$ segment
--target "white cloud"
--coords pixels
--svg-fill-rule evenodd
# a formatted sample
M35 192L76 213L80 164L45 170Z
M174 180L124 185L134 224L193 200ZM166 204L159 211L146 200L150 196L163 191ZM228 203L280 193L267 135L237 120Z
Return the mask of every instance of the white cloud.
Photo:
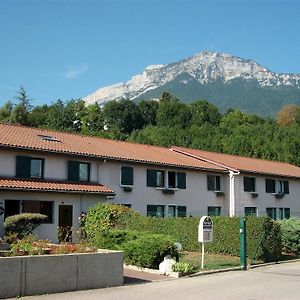
M64 78L69 79L75 79L77 78L88 70L88 66L84 63L79 65L70 67L64 74Z

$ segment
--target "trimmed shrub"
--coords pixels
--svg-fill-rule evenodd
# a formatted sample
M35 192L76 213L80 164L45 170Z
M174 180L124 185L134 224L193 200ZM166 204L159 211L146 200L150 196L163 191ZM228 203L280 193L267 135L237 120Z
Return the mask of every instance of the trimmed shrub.
M23 214L14 215L6 218L4 223L4 227L8 235L15 234L18 239L22 239L24 237L33 234L33 231L41 224L46 220L47 220L47 216L42 214L36 213L21 213Z
M100 231L96 233L94 238L93 245L98 248L102 248L116 250L120 250L122 249L122 245L129 241L137 239L137 237L141 235L142 233L137 231L123 230L108 230L104 231Z
M174 240L170 237L164 235L158 234L146 234L144 233L135 239L127 242L122 245L122 250L124 250L124 259L127 264L132 264L138 266L157 269L159 268L159 264L163 261L165 256L169 255L174 257L177 253L177 251L174 244Z
M111 229L125 229L130 219L138 216L139 214L135 211L125 206L117 204L98 203L95 207L90 208L86 216L81 220L82 228L85 233L87 238L94 239L96 234L97 233Z
M294 217L292 218L281 221L280 220L280 224L282 232L282 246L284 251L298 255L300 254L300 219Z

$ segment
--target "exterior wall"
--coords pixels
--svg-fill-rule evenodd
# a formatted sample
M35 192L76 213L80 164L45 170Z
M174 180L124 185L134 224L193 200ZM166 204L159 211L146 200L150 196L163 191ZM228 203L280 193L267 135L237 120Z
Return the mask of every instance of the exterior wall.
M83 162L90 163L90 181L97 182L97 166L98 162L95 160L83 158L73 157L48 153L42 153L23 151L8 151L0 150L0 176L4 177L14 177L16 174L16 156L20 155L45 159L44 160L44 179L67 180L68 174L68 161L73 160Z
M245 174L241 174L236 177L235 191L236 195L236 203L235 207L237 216L244 216L244 207L257 207L257 215L260 216L266 215L266 207L272 207L279 208L290 208L291 216L300 216L300 180L296 179L266 176L262 175ZM274 194L266 193L265 188L265 178L279 180L289 180L289 194L286 194L283 198L277 199L275 198ZM245 176L252 177L256 177L256 191L258 194L258 196L253 198L250 192L244 192L244 184L243 177Z
M53 242L57 242L57 232L59 221L59 205L72 205L73 209L73 217L72 215L73 222L74 234L73 238L76 239L76 231L79 227L79 218L83 212L87 211L89 207L93 206L99 202L103 202L107 201L106 196L100 195L83 195L77 194L57 193L21 192L16 192L4 191L0 193L0 204L2 203L5 210L5 200L19 200L24 201L28 200L45 201L53 201L53 224L42 224L36 229L35 234L41 239L49 239ZM4 236L4 230L3 226L4 218L4 214L0 218L0 236ZM22 207L22 201L21 204Z
M29 256L17 257L0 258L0 298L7 298L42 294L57 293L62 292L118 286L123 285L123 253L119 251L114 251L106 250L96 253L57 255Z
M187 206L187 215L197 216L206 215L208 206L221 206L221 214L228 214L229 192L228 190L229 178L226 174L216 174L223 176L224 196L216 196L215 192L207 190L207 175L208 173L190 170L177 169L155 166L149 166L138 164L131 164L116 162L104 162L99 164L98 175L98 181L114 190L116 195L111 201L115 203L127 204L131 204L134 209L145 215L147 212L147 205L165 205L165 217L167 214L167 205ZM174 194L164 194L161 188L147 187L147 169L153 169L165 171L171 171L186 172L186 189L175 189ZM121 186L120 182L121 166L132 166L134 169L134 185L131 192L125 192Z

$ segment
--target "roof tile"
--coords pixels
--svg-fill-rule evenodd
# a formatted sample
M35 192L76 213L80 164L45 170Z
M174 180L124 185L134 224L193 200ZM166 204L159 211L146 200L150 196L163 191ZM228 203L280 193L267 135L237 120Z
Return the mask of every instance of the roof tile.
M0 189L7 190L22 190L39 191L62 192L82 193L103 194L114 194L114 192L109 188L101 184L83 183L68 182L54 181L45 180L27 179L5 178L0 178Z

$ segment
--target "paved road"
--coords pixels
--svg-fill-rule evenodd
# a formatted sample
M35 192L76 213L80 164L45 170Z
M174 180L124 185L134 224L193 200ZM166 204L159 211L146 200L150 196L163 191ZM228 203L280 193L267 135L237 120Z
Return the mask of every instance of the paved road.
M287 263L258 268L247 271L235 271L224 273L214 274L190 278L183 278L175 280L162 281L111 288L67 293L41 296L27 297L21 298L24 300L93 300L99 299L110 300L145 300L149 299L153 300L176 299L192 300L211 299L249 300L264 299L281 300L285 299L294 300L300 300L300 261L297 262Z

